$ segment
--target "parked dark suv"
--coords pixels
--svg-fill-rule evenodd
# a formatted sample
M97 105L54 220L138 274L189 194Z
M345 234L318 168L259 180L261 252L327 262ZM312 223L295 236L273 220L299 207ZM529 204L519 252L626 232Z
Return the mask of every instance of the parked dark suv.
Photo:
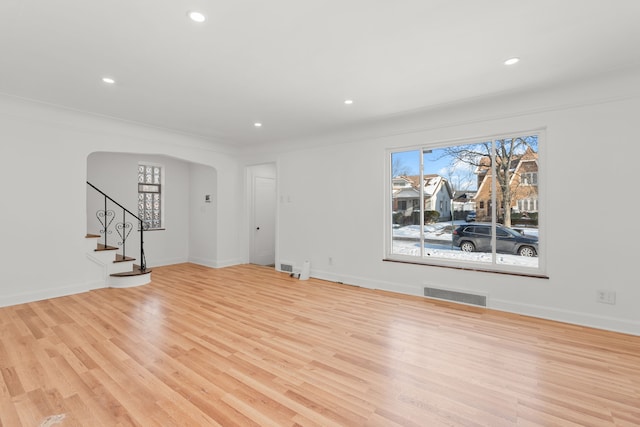
M460 225L453 233L453 245L459 247L462 251L469 252L479 251L480 252L491 252L491 224L476 223ZM515 254L523 256L537 256L538 252L538 240L536 237L526 236L510 228L500 225L496 225L496 252L502 253Z

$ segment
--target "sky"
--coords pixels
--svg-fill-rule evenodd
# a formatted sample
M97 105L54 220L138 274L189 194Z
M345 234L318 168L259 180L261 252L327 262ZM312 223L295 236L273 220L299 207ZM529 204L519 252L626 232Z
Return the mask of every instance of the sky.
M455 157L447 154L447 147L441 148L421 149L392 153L392 166L394 175L420 175L420 153L424 150L423 162L424 166L424 174L436 174L446 178L456 191L477 191L477 177L475 173L476 167L459 160ZM533 135L495 140L496 144L511 147L518 152L524 152L526 145L523 145L520 138L524 139L528 145L536 151L538 147L538 135ZM486 153L485 143L478 141L473 143L456 146L450 146L450 148L464 148L477 153ZM478 161L476 156L472 161Z
M473 172L476 168L466 164L458 164L454 167L451 166L455 163L453 158L445 156L445 149L434 149L424 155L424 174L436 174L447 178L453 185L456 190L474 191L477 190L476 181L476 177ZM420 175L420 151L416 150L403 152L394 152L392 155L392 164L397 166L397 172L407 175Z

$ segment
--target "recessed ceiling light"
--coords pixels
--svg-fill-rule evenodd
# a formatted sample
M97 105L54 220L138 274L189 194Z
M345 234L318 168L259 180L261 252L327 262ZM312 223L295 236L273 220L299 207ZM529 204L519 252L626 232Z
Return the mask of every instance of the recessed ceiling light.
M262 123L258 122L255 122L254 125L254 127L262 127Z
M351 99L346 99L344 102L344 104L349 105L353 104L354 101Z
M188 14L188 16L191 20L195 22L200 23L204 22L206 20L206 16L203 13L195 11L190 11Z
M512 65L518 63L520 60L520 58L514 57L504 61L505 66L506 65Z
M116 81L112 78L108 77L103 77L102 80L104 83L109 84L114 84L115 82Z

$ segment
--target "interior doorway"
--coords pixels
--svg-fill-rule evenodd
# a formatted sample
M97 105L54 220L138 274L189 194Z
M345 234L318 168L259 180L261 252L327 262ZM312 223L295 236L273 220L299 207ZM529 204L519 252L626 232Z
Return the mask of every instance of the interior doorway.
M250 186L250 263L261 265L275 265L276 207L276 167L274 163L251 166L248 169L248 182Z

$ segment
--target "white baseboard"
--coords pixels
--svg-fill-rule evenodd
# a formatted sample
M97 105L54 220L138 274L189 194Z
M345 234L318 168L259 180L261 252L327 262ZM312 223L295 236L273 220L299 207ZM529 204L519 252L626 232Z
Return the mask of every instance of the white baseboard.
M228 267L241 264L244 262L239 258L235 259L218 261L206 259L195 257L191 257L185 262L190 262L196 264L212 268L221 268Z
M562 310L536 305L518 303L510 301L491 299L491 305L489 308L512 313L578 325L583 326L596 328L640 336L640 322L616 318L566 310Z
M156 260L155 259L153 263L151 263L147 261L147 268L150 268L170 265L179 264L183 263L190 262L188 258L186 257L181 257L179 258L171 258ZM139 263L137 259L134 263L139 265Z
M376 289L405 294L419 296L423 296L421 288L384 281L376 280L355 276L337 274L325 271L317 270L312 269L310 275L315 278L352 285L358 286L371 289Z
M86 283L59 287L29 292L19 293L11 295L5 295L0 297L0 307L10 306L43 300L76 294L90 291L96 289L105 287L104 283L96 282L88 282Z
M495 310L577 325L640 336L640 322L617 318L596 315L587 313L556 309L543 306L539 306L504 300L490 298L488 308ZM370 279L362 277L338 274L330 272L311 269L311 276L320 279L354 285L373 289L377 289L404 294L424 297L422 286L414 286Z

